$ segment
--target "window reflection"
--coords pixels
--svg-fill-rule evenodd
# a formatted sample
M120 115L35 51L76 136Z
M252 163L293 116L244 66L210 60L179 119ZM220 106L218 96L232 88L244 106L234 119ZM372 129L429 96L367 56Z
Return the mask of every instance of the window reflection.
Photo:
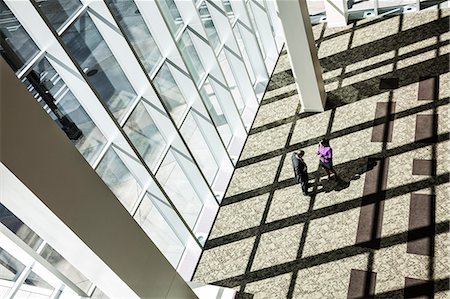
M108 3L113 15L115 16L124 33L131 43L131 45L137 54L145 69L148 74L152 72L162 58L161 54L137 7L133 0L110 0Z
M202 21L205 27L206 32L209 40L210 41L213 48L216 49L220 46L220 41L215 27L211 16L209 10L208 10L206 2L203 2L200 6L198 10Z
M123 162L111 146L100 162L96 170L97 173L125 207L129 212L137 200L142 190L141 187Z
M204 84L200 91L200 93L207 109L214 123L225 146L227 146L231 140L232 134L231 129L225 116L215 93L210 83L209 79L207 79Z
M197 219L202 209L203 203L196 193L186 175L170 150L164 160L156 175L156 177L169 197L172 201L190 228L193 229Z
M235 103L240 114L242 114L243 111L245 107L245 104L241 95L240 90L239 90L232 70L225 53L228 50L223 49L219 54L218 56L218 60L225 77L228 84L229 89L233 97Z
M32 0L35 1L49 21L52 26L58 31L68 20L72 16L83 6L79 0L56 0L44 1Z
M185 61L188 68L189 69L196 84L198 84L204 75L205 71L202 64L197 52L195 48L188 30L186 30L183 34L181 38L178 43L181 54Z
M39 53L39 49L19 22L6 5L3 0L0 0L0 52L5 60L15 72L19 71L35 57Z
M166 143L159 131L142 102L140 102L137 106L124 126L124 130L139 153L151 169L153 169L158 161L164 150Z
M136 96L135 92L118 63L87 13L85 13L65 31L62 37L68 49L87 76L87 78L100 95L116 118L120 121L129 107L132 101Z
M175 36L182 27L184 23L179 12L174 0L158 0L158 4L172 34Z
M10 281L16 281L21 272L25 269L25 266L10 254L2 248L0 246L0 279Z
M246 50L245 45L240 32L239 28L239 24L237 24L233 27L233 31L238 45L243 57L244 63L247 69L247 71L250 77L252 84L254 84L256 80L256 78L252 68L248 54Z
M42 106L65 132L86 160L92 165L102 150L106 143L106 139L82 107L65 83L51 65L45 57L33 69L27 76L24 82L28 89ZM43 97L47 98L44 101Z
M198 125L198 123L196 119L195 112L191 110L184 121L180 131L184 138L187 144L198 164L208 182L209 182L211 185L218 171L218 166L216 161L211 151L210 146Z
M187 106L186 101L177 84L166 62L165 62L161 68L158 72L153 81L155 87L162 100L168 108L170 114L176 123L179 122Z

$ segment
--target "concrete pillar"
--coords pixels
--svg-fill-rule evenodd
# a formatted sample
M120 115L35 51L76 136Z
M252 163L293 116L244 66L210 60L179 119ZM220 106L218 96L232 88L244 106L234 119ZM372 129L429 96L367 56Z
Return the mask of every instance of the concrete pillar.
M0 201L12 212L111 298L197 298L188 285L178 274L154 244L64 134L44 111L4 61L0 59Z
M301 112L319 112L324 111L326 100L326 96L322 76L322 71L320 65L313 35L307 7L306 0L277 0L278 13L280 17L285 35L286 45L299 95L301 103Z
M347 0L324 0L327 20L327 26L330 27L335 27L346 26L348 22Z

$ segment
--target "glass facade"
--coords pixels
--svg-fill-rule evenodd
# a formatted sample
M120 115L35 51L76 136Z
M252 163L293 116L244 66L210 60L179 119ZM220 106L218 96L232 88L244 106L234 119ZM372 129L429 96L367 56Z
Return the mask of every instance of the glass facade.
M247 134L246 124L253 122L262 95L256 91L256 80L264 81L272 71L263 61L251 53L256 48L267 56L277 56L282 48L263 48L261 35L275 36L258 25L280 21L269 16L253 16L246 1L172 0L151 1L121 0L90 1L74 0L34 1L0 0L1 54L36 100L70 140L127 211L172 265L186 280L190 279L233 171L235 160L242 150ZM8 241L8 237L0 232L0 297L14 289L12 297L57 298L66 294L76 294L94 298L107 298L109 290L100 290L82 271L65 259L65 252L56 250L52 242L35 234L33 229L3 206L0 210L0 224L17 237L16 241L32 250L36 255L29 255ZM273 1L258 0L263 7L275 5ZM240 36L240 27L256 29Z

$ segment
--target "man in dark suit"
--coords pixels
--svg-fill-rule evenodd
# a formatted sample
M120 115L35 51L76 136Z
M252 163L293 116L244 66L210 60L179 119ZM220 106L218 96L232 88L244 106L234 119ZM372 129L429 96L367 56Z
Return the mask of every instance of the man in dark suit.
M293 152L291 158L296 182L301 184L301 188L303 192L303 195L308 195L308 175L307 166L303 159L304 154L304 150L300 150L296 152Z

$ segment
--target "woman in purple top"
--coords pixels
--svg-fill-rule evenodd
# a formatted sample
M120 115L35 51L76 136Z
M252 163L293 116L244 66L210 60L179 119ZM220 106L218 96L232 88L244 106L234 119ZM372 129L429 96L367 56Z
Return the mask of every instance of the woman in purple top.
M333 167L332 160L332 148L330 147L328 139L323 139L319 144L316 154L320 156L320 165L324 168L327 173L328 177L329 180L330 178L330 174L332 173L334 174L333 178L335 179L337 175L336 172Z

